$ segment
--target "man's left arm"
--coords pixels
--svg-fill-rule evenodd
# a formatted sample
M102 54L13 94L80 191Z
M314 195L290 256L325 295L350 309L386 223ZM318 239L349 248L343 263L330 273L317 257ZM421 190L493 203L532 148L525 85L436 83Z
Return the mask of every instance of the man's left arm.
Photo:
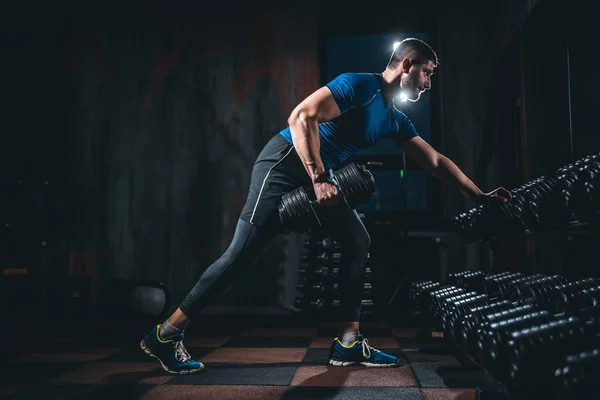
M403 143L400 148L410 158L422 168L428 171L443 183L461 193L476 202L482 204L498 202L506 202L510 197L510 192L503 188L499 188L490 193L485 193L468 178L453 161L441 154L437 151L419 136L415 136Z

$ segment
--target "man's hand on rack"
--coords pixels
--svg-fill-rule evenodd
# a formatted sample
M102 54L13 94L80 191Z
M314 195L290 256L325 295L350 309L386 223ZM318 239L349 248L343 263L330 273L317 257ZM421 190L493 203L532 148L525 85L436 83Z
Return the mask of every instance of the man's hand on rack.
M500 187L488 193L483 193L476 198L476 203L483 205L490 205L507 203L512 197L512 195L510 191L502 187Z

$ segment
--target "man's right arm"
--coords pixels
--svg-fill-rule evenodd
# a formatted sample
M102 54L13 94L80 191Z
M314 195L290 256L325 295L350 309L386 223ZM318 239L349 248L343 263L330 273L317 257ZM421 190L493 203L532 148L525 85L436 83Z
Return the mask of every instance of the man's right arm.
M320 154L320 140L318 123L328 121L337 118L341 113L340 109L333 97L330 89L326 87L322 87L308 97L295 108L288 119L288 123L290 128L292 138L296 151L313 183L322 182L327 180L327 175Z

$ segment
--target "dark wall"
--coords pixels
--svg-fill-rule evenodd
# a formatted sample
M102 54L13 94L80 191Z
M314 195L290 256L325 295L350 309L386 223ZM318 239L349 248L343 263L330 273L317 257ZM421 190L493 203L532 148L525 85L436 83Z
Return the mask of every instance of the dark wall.
M48 166L59 164L65 166L55 179L68 183L69 210L66 215L68 226L52 242L53 254L75 252L89 267L96 282L108 277L158 279L173 291L175 303L181 300L206 267L228 247L247 191L253 161L267 140L285 126L289 113L295 105L318 87L319 72L316 16L256 7L232 13L227 10L163 9L116 16L93 12L63 15L60 21L44 18L31 19L29 24L16 23L8 44L14 58L7 60L14 79L3 75L17 97L9 104L21 114L11 116L12 148L28 156L21 164L34 165L38 174L46 174ZM245 272L245 291L234 291L222 302L269 303L277 296L277 279L283 256L281 240L268 249L255 270ZM48 143L56 141L63 154L51 153ZM32 154L32 149L47 156L41 160ZM21 11L14 14L22 21L28 16ZM251 288L261 284L261 291Z

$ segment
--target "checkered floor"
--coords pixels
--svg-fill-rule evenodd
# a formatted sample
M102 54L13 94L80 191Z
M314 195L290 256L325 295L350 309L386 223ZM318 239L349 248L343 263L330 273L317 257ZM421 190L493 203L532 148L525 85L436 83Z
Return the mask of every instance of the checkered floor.
M184 343L194 358L202 360L206 365L205 372L188 376L174 376L164 373L157 363L139 350L138 343L144 332L140 327L115 333L103 326L91 324L70 335L52 335L52 325L43 328L49 335L2 337L1 346L0 398L5 399L207 399L263 400L276 399L475 399L475 387L493 388L498 385L492 378L460 354L444 346L444 341L427 330L394 328L382 323L363 324L361 329L373 347L398 356L402 361L402 367L389 369L357 367L334 367L326 365L329 348L336 331L332 324L319 324L314 327L254 327L250 324L240 324L233 321L209 324L203 329L188 329Z

